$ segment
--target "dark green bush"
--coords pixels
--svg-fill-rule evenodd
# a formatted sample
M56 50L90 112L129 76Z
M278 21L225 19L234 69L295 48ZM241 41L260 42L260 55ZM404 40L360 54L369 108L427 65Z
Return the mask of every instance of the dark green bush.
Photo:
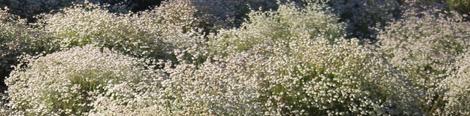
M105 5L109 5L109 10L120 12L124 11L125 12L130 10L133 11L140 11L150 9L157 5L159 5L162 0L0 0L0 6L5 6L11 9L11 13L18 15L25 18L32 19L36 15L43 13L47 13L51 11L56 11L63 8L67 7L72 6L72 4L84 3L86 1L97 4Z
M465 13L470 14L470 1L468 0L446 0L446 1L450 8L458 11L462 13Z
M387 22L391 21L391 20L399 18L401 10L399 0L330 0L329 4L334 12L339 16L340 16L341 20L347 24L347 29L349 37L355 37L369 39L375 39L375 35L377 34L376 28L383 28Z

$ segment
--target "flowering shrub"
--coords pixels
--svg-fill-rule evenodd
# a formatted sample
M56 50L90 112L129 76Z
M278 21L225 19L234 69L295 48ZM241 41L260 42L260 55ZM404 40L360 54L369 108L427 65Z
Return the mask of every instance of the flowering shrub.
M232 55L217 61L209 61L199 66L183 64L178 66L174 69L167 69L171 79L163 81L163 86L166 97L162 102L169 105L151 107L150 111L159 111L166 108L163 112L169 115L207 114L228 115L240 114L251 115L280 115L285 114L324 115L362 115L411 114L420 113L413 99L414 95L406 79L395 74L393 69L384 63L382 59L366 48L361 47L356 41L350 42L343 41L331 46L327 39L318 38L314 41L309 38L304 37L291 42L289 46L265 45L259 45L243 53ZM263 55L262 51L268 49L274 52L270 55Z
M124 13L114 13L106 7L94 4L79 4L61 10L54 14L44 14L34 23L29 23L0 9L0 76L7 76L8 91L0 96L0 115L204 115L470 115L468 104L470 59L470 23L465 21L464 15L446 12L444 2L437 0L332 0L294 0L290 3L283 0L277 2L273 0L171 0L162 2L160 6L145 11ZM377 38L376 43L366 43L362 38ZM383 30L373 30L392 20ZM134 0L128 0L113 5L124 5ZM120 2L116 0L102 1L97 2ZM394 20L399 14L402 19ZM247 17L245 23L240 17ZM264 6L260 10L256 10L259 6ZM350 38L356 36L361 39Z
M440 82L449 77L450 71L455 70L454 64L458 56L465 52L470 44L470 24L467 22L461 22L462 18L457 15L445 17L441 15L438 16L425 13L420 16L410 16L405 19L390 24L379 36L381 48L381 51L389 57L390 62L400 70L405 73L408 78L411 79L415 87L420 91L421 97L422 108L425 112L430 114L439 112L442 105L442 99L444 90L441 87Z
M240 65L228 65L207 62L199 66L201 67L191 64L181 64L174 68L167 68L165 72L169 73L170 77L162 82L162 89L155 89L159 91L150 92L143 94L139 94L144 98L155 98L153 99L136 99L134 98L125 100L124 102L130 104L117 104L124 101L115 102L109 102L116 100L108 99L101 99L100 105L94 115L151 115L155 114L164 115L212 115L216 114L220 115L224 114L228 115L243 114L260 114L259 110L255 109L257 104L253 104L251 103L256 92L253 88L253 81L245 80L251 78L245 77L237 77L242 75L249 76L247 72L242 72L244 66ZM250 79L255 81L255 78Z
M314 39L316 37L323 37L332 41L343 36L344 36L343 25L339 23L337 18L332 15L320 10L321 6L313 5L303 9L299 9L291 4L289 5L283 5L276 11L263 12L261 11L249 13L249 22L243 24L241 28L228 30L221 30L219 34L209 40L209 49L216 54L220 54L224 55L247 50L258 44L287 44L291 41L295 41L300 37L306 36L306 37ZM288 43L281 43L286 42Z
M316 115L384 115L389 114L393 115L406 114L411 115L420 113L420 109L417 109L414 98L415 94L408 84L407 79L402 77L375 52L368 48L362 46L355 40L335 40L342 37L341 25L336 22L333 17L319 12L313 12L316 7L312 5L310 11L297 10L292 6L281 6L279 11L254 14L250 15L252 21L243 25L249 25L242 29L227 30L212 38L216 41L208 46L226 45L225 42L232 43L240 39L256 38L261 41L257 43L251 43L249 47L235 52L230 52L223 54L213 54L213 60L208 60L204 63L199 65L182 63L177 65L173 68L165 66L165 72L170 76L161 82L161 86L140 85L140 87L147 88L155 87L149 91L135 93L131 88L126 85L115 86L109 90L125 95L132 93L137 97L123 97L123 99L114 99L110 97L98 97L93 106L92 115L149 115L157 113L163 115L235 115L239 114L250 115L272 115L293 114ZM291 16L305 16L306 21L312 21L304 24L288 23ZM305 26L318 27L314 24L330 27L332 31L323 29L295 32L293 31L307 28ZM269 22L283 22L272 24L292 27L286 29L261 22L265 19ZM222 35L237 33L237 31L247 33L231 38ZM262 29L274 30L272 35ZM219 44L219 39L224 41ZM233 49L229 47L225 50Z
M138 97L121 100L115 100L111 98L100 98L92 115L149 115L153 114L170 115L235 115L239 114L248 115L280 115L285 114L320 115L406 115L412 115L420 112L415 103L413 91L407 83L406 78L401 77L375 53L369 49L362 47L355 41L342 41L332 45L325 39L318 38L315 41L305 37L296 39L300 41L290 43L297 46L273 47L268 45L256 47L247 52L235 54L213 61L207 61L201 65L187 64L180 64L173 68L166 68L165 72L169 73L169 78L162 81L161 88L153 89L157 91L137 93ZM263 55L259 49L265 49L269 46L275 55ZM125 93L133 91L128 89L120 89L125 87L116 90Z
M458 11L464 13L468 13L466 14L470 13L470 1L466 0L446 0L446 1L450 8Z
M145 57L169 59L173 58L170 53L174 46L179 45L171 41L184 40L188 38L184 33L183 34L185 27L191 29L191 25L194 19L192 16L193 9L184 4L178 4L182 6L156 8L157 11L153 10L151 11L143 12L142 15L126 14L117 14L111 13L95 5L88 4L83 6L80 5L64 9L62 13L44 16L44 20L40 20L40 25L43 25L45 31L54 37L54 43L57 43L62 48L67 48L75 46L81 46L94 43L93 44L99 47L108 48L120 51L124 53L140 57ZM168 2L174 5L179 3ZM177 10L171 8L177 8L179 12L174 12ZM186 7L186 9L180 8L182 7Z
M18 57L22 54L32 54L30 55L37 54L43 52L49 52L55 49L55 45L51 44L47 36L43 36L41 32L36 29L32 29L27 25L23 19L18 19L18 17L14 15L8 14L5 10L0 10L0 76L3 82L3 78L7 76L12 69L11 65L15 65L18 61ZM3 83L0 85L0 90L5 90L6 88Z
M444 83L448 84L448 90L449 90L445 95L445 100L448 101L445 106L446 115L469 115L470 113L470 106L469 102L470 98L469 96L470 90L469 80L470 72L470 58L469 60L470 56L468 53L458 62L457 63L459 68L456 72L452 77L447 79Z
M251 20L239 29L221 31L218 35L211 38L209 45L209 50L214 53L214 58L222 58L215 62L206 63L201 66L193 66L179 65L175 71L170 70L170 83L167 88L177 88L169 90L171 97L176 100L169 103L173 112L184 114L241 114L253 115L270 114L274 115L289 114L322 115L328 114L333 115L351 115L412 114L419 113L420 109L416 109L413 100L414 96L410 86L406 84L406 79L395 74L393 69L388 65L375 53L367 48L361 47L357 41L348 42L340 39L343 35L342 27L333 16L321 11L319 6L312 5L303 10L298 9L291 5L281 5L279 10L271 12L255 12L249 15Z
M154 30L146 30L135 23L131 18L124 16L119 16L102 9L97 6L91 6L91 8L83 8L80 6L74 6L76 7L64 9L64 13L60 13L52 15L46 16L44 20L44 24L45 31L49 33L56 38L54 42L60 45L61 48L67 48L75 46L82 46L87 44L94 43L101 47L106 47L120 50L124 52L135 52L130 54L136 55L145 54L154 54L161 51L163 48L162 43L158 43L155 39L156 34L148 32ZM74 22L76 23L69 23Z
M152 83L163 77L161 73L156 70L152 70L152 66L148 66L137 59L115 53L106 49L102 50L89 46L82 48L73 48L69 50L50 54L33 60L24 68L15 69L7 80L9 98L10 104L8 105L20 115L80 115L85 114L89 111L94 108L92 104L97 97L107 93L108 97L112 97L116 99L123 97L132 97L132 93L124 96L119 96L122 94L110 94L111 90L107 88L124 84L131 87L136 90L146 90L142 88L138 84Z
M380 56L369 50L358 45L357 41L348 42L341 41L333 45L328 45L324 40L305 47L294 42L291 44L302 46L296 49L292 49L284 52L286 56L278 59L275 62L267 64L285 64L277 66L266 66L269 67L276 67L272 72L276 71L274 76L269 79L267 95L265 95L269 101L274 102L273 106L279 108L275 111L288 111L287 114L304 112L307 114L321 115L325 114L342 115L360 115L407 114L412 114L419 113L419 109L415 108L415 104L413 98L414 94L407 83L407 79L399 76Z

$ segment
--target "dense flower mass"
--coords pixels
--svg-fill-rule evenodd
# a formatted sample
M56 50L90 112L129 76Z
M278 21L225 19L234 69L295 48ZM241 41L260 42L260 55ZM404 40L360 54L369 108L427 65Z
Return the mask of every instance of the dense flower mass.
M332 42L344 36L344 31L343 24L339 23L336 17L324 11L321 11L322 6L318 5L312 5L302 9L297 8L292 4L288 5L281 5L277 11L265 12L257 11L259 12L253 12L249 14L249 21L243 24L241 28L228 30L221 30L219 34L209 39L209 50L215 54L228 55L226 54L235 53L248 50L259 45L265 44L270 47L278 46L282 47L284 43L286 47L291 42L295 42L303 38L317 39L316 38L326 39ZM270 52L270 50L265 50L265 52Z
M136 16L121 16L109 12L94 5L87 4L91 6L77 6L65 9L63 13L54 14L49 16L45 16L43 23L44 25L44 30L54 38L53 42L57 44L62 48L67 48L77 46L81 46L89 44L94 44L100 47L104 47L119 50L137 56L155 56L164 54L163 49L167 46L158 38L162 38L158 32L162 26L159 25L152 25L152 21L147 21L149 20L142 21ZM160 17L155 17L156 21ZM151 25L153 26L151 27L146 25Z
M470 23L462 21L462 17L456 16L442 16L425 13L420 16L410 16L403 20L392 23L379 36L381 47L381 51L389 58L390 62L405 74L412 82L418 91L421 91L422 97L421 102L424 109L429 110L434 113L441 112L440 109L435 107L436 105L441 104L445 90L440 87L444 86L440 83L456 70L455 64L458 57L467 51L470 45Z
M446 109L446 115L469 115L470 113L470 106L469 102L470 98L468 94L470 91L470 87L469 83L470 69L470 55L467 53L458 63L458 70L449 78L445 81L443 82L448 85L449 92L445 94L445 95L444 99L448 101L446 104L445 111Z
M22 54L29 54L33 55L42 52L49 52L56 48L53 45L46 36L42 36L43 33L37 29L31 29L25 22L25 20L20 19L16 16L8 13L4 10L0 10L0 76L4 77L7 76L12 69L11 65L18 63L18 57ZM0 90L7 89L1 84Z
M37 23L45 33L49 34L52 42L60 48L68 48L76 46L81 46L91 44L101 48L107 48L138 57L172 60L175 61L174 49L181 49L198 47L197 43L202 41L201 36L195 28L200 21L194 18L196 11L189 0L179 0L175 1L168 1L161 4L163 5L152 10L140 12L135 14L120 14L112 13L98 6L91 4L79 5L69 8L63 9L63 12L54 14L46 15Z
M158 0L148 4L141 0L51 0L47 2L30 0L7 2L0 0L0 6L11 7L0 10L0 76L5 82L1 84L0 115L89 115L93 116L114 115L267 115L470 115L470 51L470 23L466 14L467 2L460 0L188 0ZM17 7L21 2L26 8L36 6L32 9L24 11ZM21 16L38 16L31 19L22 19ZM38 15L36 13L50 10L55 11Z
M102 50L88 46L82 48L72 48L72 49L47 55L32 61L24 68L17 69L12 73L6 82L9 87L8 91L11 108L19 112L12 112L22 115L78 115L85 114L93 108L92 103L96 101L96 97L108 92L107 97L113 97L118 99L120 94L111 94L112 90L107 88L124 84L127 86L132 86L136 91L141 89L144 90L148 88L141 88L137 85L141 84L154 83L164 76L159 71L155 70L134 58L114 53L106 49ZM128 96L133 97L130 92Z

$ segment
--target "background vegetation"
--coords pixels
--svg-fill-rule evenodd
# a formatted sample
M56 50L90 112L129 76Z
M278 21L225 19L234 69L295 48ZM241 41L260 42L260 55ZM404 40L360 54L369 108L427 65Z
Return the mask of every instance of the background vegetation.
M111 0L0 0L0 6L6 7L0 10L0 74L2 78L0 108L0 115L470 115L470 76L470 23L467 16L470 11L470 3L465 0L277 0L171 0L167 1L127 0L123 1Z

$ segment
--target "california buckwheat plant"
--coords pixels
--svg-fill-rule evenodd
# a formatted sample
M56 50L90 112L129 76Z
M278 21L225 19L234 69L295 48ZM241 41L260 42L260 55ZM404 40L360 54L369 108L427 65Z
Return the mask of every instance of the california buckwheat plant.
M467 51L470 45L470 23L462 21L462 17L457 14L453 16L443 16L443 14L434 14L425 13L420 16L410 16L406 19L392 23L379 35L381 51L386 54L391 63L407 75L408 78L412 80L416 89L420 91L423 110L429 110L426 112L431 113L443 112L437 107L445 101L442 101L444 91L441 87L440 83L456 70L454 64L459 56Z
M464 1L454 0L161 0L150 1L144 0L58 0L41 1L27 0L22 1L0 0L1 9L0 14L0 75L5 82L0 83L0 115L13 115L17 116L44 115L60 116L65 115L105 116L123 115L127 116L236 115L318 115L338 116L361 115L412 115L470 115L470 90L470 25L469 18L462 9L468 9ZM26 7L37 6L37 9L18 11L19 2ZM36 12L44 13L34 17Z
M28 26L23 19L19 19L18 16L10 14L5 10L0 10L0 77L6 77L12 69L12 65L18 64L20 55L25 54L33 55L40 53L45 52L49 53L57 48L55 45L51 44L50 39L46 36L42 36L43 32L38 29L33 29ZM7 88L2 83L0 89L3 90Z
M304 38L292 44L302 46L300 47L271 48L277 54L268 56L258 53L258 49L269 46L257 47L247 52L231 55L215 61L207 61L201 65L185 64L180 64L173 68L166 68L165 72L169 73L169 78L163 81L159 90L139 95L145 98L154 98L155 100L130 99L125 101L116 102L108 98L100 99L103 104L94 115L115 115L119 114L136 115L153 114L153 113L169 115L189 115L193 114L208 115L283 115L287 114L318 115L326 114L333 115L412 115L420 113L413 99L415 95L407 79L395 74L393 68L383 64L383 60L367 48L360 47L357 41L342 41L332 45L325 39L314 42L308 38ZM135 102L128 104L117 104L120 103L129 103L130 100ZM155 104L149 106L142 104Z
M147 57L159 59L172 59L171 51L176 46L181 46L181 40L191 41L189 35L185 35L185 31L192 31L192 25L195 20L193 16L193 10L185 0L179 1L174 1L150 11L143 12L140 14L118 14L112 13L98 6L91 4L80 5L64 9L62 13L48 15L44 16L44 20L40 20L40 25L43 25L45 31L54 37L53 42L63 48L93 44L99 47L108 48L139 57ZM169 5L180 5L178 6L166 7ZM178 12L174 11L178 8Z
M470 56L467 52L467 54L457 62L458 66L458 68L456 72L450 77L443 82L443 83L447 84L448 88L449 91L446 93L444 99L449 102L447 102L445 108L445 115L470 115L470 105L469 103L470 97L468 96L470 92L469 78L470 74Z
M209 61L199 66L191 65L179 65L174 69L167 70L170 74L170 80L164 81L164 87L170 99L169 104L172 115L205 114L232 115L238 114L255 115L284 115L288 114L319 115L325 114L334 115L411 115L420 113L413 99L415 95L407 79L395 73L396 71L375 53L367 48L363 48L355 41L341 41L332 45L327 39L320 38L316 40L306 37L298 37L295 42L291 42L286 46L281 45L259 44L247 51L228 56L217 61ZM269 55L263 55L266 48L273 52Z
M209 49L223 56L231 56L235 54L249 54L256 57L247 58L247 63L252 59L257 63L251 63L254 71L246 71L257 78L261 79L257 86L261 86L260 95L257 99L261 99L264 108L265 114L299 114L318 115L322 114L343 115L360 114L364 115L381 114L410 114L419 113L420 109L415 109L412 102L400 101L402 96L414 96L410 85L406 84L409 80L396 74L392 67L370 49L360 47L357 41L348 42L340 39L345 35L341 24L332 16L318 10L320 6L312 5L303 10L296 9L294 5L281 5L278 11L265 13L261 12L250 14L250 22L244 24L242 29L222 31L213 41L209 41ZM381 88L386 89L394 88L395 93L381 93L389 90L372 90ZM408 110L397 110L397 105ZM386 95L382 98L377 96Z
M156 70L152 70L153 66L148 66L137 59L126 56L104 49L101 50L90 46L86 46L82 48L72 48L69 50L58 52L34 59L25 67L17 69L11 74L6 83L9 87L8 92L10 102L9 107L17 111L12 113L20 115L81 115L86 114L94 108L93 104L97 99L98 96L104 96L119 99L127 97L133 97L133 93L125 94L126 95L110 93L116 91L110 87L125 85L136 91L148 89L139 87L139 84L156 83L164 77L160 71Z
M290 4L286 5L281 5L277 11L265 12L260 11L249 13L249 22L243 24L241 28L228 30L221 30L219 34L209 40L209 46L210 52L214 52L214 54L219 54L224 55L238 52L248 50L254 47L258 44L287 44L291 41L295 41L301 37L305 37L314 39L318 37L324 38L333 41L345 35L344 29L342 24L338 22L338 19L332 15L320 10L322 6L313 4L303 9L298 9L294 4Z

